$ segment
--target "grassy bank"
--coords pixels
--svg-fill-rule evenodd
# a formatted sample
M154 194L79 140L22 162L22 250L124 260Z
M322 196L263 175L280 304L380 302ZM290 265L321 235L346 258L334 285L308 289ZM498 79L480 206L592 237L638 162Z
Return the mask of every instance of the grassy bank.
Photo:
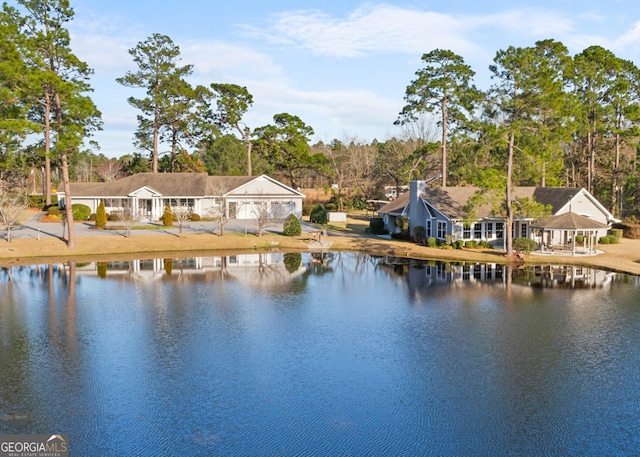
M185 233L181 238L172 233L151 233L134 231L131 237L103 235L77 237L77 247L70 251L65 242L57 238L48 237L40 240L32 239L15 239L10 243L0 241L0 266L6 266L55 261L62 262L71 259L90 260L165 257L205 256L212 255L218 256L241 252L282 250L280 251L306 251L310 236L291 237L269 234L260 238L253 234L229 233L222 237L212 233ZM369 221L364 217L350 217L346 223L329 227L330 235L326 239L332 242L331 250L358 251L379 255L450 261L464 261L486 263L511 263L501 251L488 249L452 249L430 248L406 242L370 237L365 232ZM527 264L563 264L590 267L640 275L640 240L622 239L619 244L599 246L605 253L595 256L552 256L530 255L523 262Z

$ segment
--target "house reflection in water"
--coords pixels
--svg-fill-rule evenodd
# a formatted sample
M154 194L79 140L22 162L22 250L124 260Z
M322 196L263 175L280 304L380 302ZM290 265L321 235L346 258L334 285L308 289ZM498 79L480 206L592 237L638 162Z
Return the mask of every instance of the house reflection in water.
M77 268L77 275L96 276L112 279L152 281L209 281L219 279L235 279L257 283L279 283L286 282L306 271L306 267L302 264L301 253L288 254L282 253L253 253L228 256L208 257L135 259L89 263Z
M423 261L391 257L386 257L381 260L381 265L388 271L405 277L411 289L416 290L428 287L466 285L510 284L532 288L596 288L605 287L618 275L612 272L590 268L554 265L550 266L520 266L516 267L492 263L480 263Z

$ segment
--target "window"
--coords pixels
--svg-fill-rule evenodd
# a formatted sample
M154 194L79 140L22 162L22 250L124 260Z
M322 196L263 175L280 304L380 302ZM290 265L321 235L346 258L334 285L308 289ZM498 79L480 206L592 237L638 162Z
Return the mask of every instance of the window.
M432 235L432 222L431 220L427 220L426 223L425 231L426 233L426 237L431 237Z
M503 238L504 236L504 223L500 222L497 222L496 225L496 238Z
M494 235L493 230L493 222L487 222L486 225L486 238L489 239L493 238Z
M474 238L477 239L481 239L482 237L482 224L480 223L475 223L474 226Z
M463 230L463 239L470 239L471 237L471 227L468 225L464 225Z
M447 224L448 223L439 221L437 224L437 238L442 239L444 239L446 235L447 231Z
M521 226L521 234L520 236L524 238L528 237L528 226L526 223L522 223Z

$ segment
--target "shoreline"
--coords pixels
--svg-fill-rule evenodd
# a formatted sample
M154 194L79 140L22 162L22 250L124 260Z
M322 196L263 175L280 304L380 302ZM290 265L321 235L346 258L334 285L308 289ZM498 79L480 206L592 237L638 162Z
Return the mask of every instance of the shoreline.
M0 242L0 268L41 263L64 262L71 260L94 261L107 260L122 260L136 258L181 257L192 256L195 252L200 256L212 256L231 255L235 253L281 251L306 252L310 237L307 233L297 237L290 237L269 233L260 238L253 234L226 233L223 237L210 233L186 233L181 237L172 233L159 233L151 234L134 232L130 238L110 235L96 235L77 237L75 249L70 250L61 238L49 237L38 240L34 238L18 238L8 242ZM525 265L567 265L594 268L640 276L640 240L622 239L619 244L599 246L603 253L592 256L551 256L531 254L522 259L510 260L500 250L480 249L451 249L431 248L407 242L352 234L346 235L330 232L327 238L332 244L328 251L346 251L365 252L369 254L428 260L455 261Z

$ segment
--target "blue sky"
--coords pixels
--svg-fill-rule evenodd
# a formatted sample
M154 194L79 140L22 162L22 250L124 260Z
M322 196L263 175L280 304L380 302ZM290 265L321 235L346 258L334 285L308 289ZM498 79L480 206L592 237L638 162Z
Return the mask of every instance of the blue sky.
M575 54L592 45L602 46L640 66L640 4L637 0L581 1L486 1L468 0L450 1L360 2L348 0L266 1L242 1L185 0L170 3L147 0L72 0L76 18L68 26L72 36L72 49L96 71L91 80L94 101L103 114L104 130L95 135L103 154L113 158L133 152L132 138L136 128L136 112L126 101L129 96L142 96L142 92L118 85L114 79L136 69L127 51L154 33L166 34L181 48L182 64L194 64L193 84L230 83L244 85L254 97L254 104L244 119L251 129L271 123L274 114L286 112L298 116L316 131L312 141L387 139L400 132L393 123L402 107L405 89L421 66L420 56L435 49L449 49L462 56L476 73L475 85L486 90L491 84L488 68L497 51L512 46L531 46L538 40L552 38L562 42Z

